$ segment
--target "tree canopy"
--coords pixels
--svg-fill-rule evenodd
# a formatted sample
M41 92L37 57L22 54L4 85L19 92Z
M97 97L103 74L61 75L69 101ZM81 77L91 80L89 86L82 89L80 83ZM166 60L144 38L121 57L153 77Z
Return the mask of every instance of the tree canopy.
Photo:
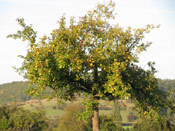
M84 93L89 95L93 100L104 99L126 99L130 98L134 99L139 107L144 110L148 110L151 108L157 109L157 108L166 106L166 95L158 89L157 80L153 74L156 72L152 62L148 63L150 70L145 70L137 65L139 61L139 54L144 51L150 46L151 42L145 42L143 41L145 34L149 33L153 28L157 28L159 26L147 25L145 28L133 29L130 27L124 29L117 24L113 25L109 22L115 18L114 13L114 9L115 5L113 1L105 4L99 4L91 11L89 11L77 21L73 18L71 18L69 24L66 24L67 21L64 15L60 20L58 28L54 29L50 35L51 36L43 36L40 41L37 41L37 32L33 30L32 25L26 25L23 19L17 19L18 23L23 29L14 34L8 36L15 39L20 38L25 41L29 42L28 48L26 56L20 56L24 59L22 67L18 70L24 73L24 77L28 79L32 83L36 83L39 88L31 88L30 94L38 94L38 91L45 90L46 87L52 88L55 96L66 100L70 100L78 93ZM97 109L94 106L93 109Z

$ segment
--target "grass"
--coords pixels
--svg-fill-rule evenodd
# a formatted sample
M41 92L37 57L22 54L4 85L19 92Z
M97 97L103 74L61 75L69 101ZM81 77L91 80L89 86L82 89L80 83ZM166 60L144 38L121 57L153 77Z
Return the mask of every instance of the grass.
M99 110L99 114L102 115L111 115L112 114L112 110Z
M55 109L49 108L47 108L46 111L46 117L52 119L56 117L60 117L64 114L64 110Z
M127 117L129 113L128 111L122 110L121 109L120 113L122 117L122 121L124 122L128 122L128 118Z
M34 101L29 101L25 103L25 104L21 106L22 108L27 109L33 111L44 110L46 114L47 117L49 118L53 118L57 116L63 116L61 115L65 112L61 110L56 109L58 110L53 109L53 107L58 105L58 102L56 100L52 100L48 101L49 100L43 100L39 101L33 100Z
M46 100L32 100L24 103L21 107L23 107L25 109L32 110L30 111L44 110L46 114L47 118L52 119L56 118L57 117L61 117L64 113L65 111L57 108L61 106L63 106L58 104L57 100L53 99L54 100L48 100L44 99ZM112 115L113 109L113 102L109 101L100 100L100 105L111 108L107 110L99 110L99 114L102 115L102 114L105 115ZM130 111L130 108L125 108L127 109L122 109L120 112L122 117L122 121L124 122L128 122L128 121L127 117ZM73 103L76 103L83 101L81 100L83 99L78 99L78 100ZM130 102L129 104L128 102L128 107L131 107L132 106ZM71 103L72 102L66 102L67 105ZM125 103L126 104L127 106L127 103Z

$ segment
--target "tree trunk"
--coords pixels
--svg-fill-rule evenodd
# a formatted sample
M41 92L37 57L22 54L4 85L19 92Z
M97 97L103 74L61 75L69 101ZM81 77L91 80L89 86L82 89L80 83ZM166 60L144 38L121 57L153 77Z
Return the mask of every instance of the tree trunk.
M96 105L94 106L93 111L94 113L92 119L93 131L99 131L99 111L98 104ZM94 73L93 71L94 75L93 73L94 79L94 84L97 84L98 82L98 67L96 63L94 67ZM98 97L95 95L94 96L94 100L98 103L99 97ZM95 92L96 95L97 92Z
M92 119L93 131L99 131L99 111L97 106L94 110L94 113Z

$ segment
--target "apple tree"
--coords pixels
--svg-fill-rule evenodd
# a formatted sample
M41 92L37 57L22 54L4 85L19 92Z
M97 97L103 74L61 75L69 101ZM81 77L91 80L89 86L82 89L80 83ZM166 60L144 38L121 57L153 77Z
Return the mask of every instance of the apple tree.
M145 34L149 33L153 28L157 28L159 26L148 25L143 28L133 29L129 27L125 29L119 26L118 24L112 25L110 21L115 18L114 11L115 4L112 2L105 4L99 4L91 11L89 11L83 16L77 20L71 17L69 24L64 16L59 20L59 26L51 32L50 36L44 36L39 40L37 42L37 32L33 30L32 25L26 25L23 19L17 19L18 23L23 28L16 33L8 36L15 39L19 38L28 42L27 54L24 56L20 56L24 59L22 66L18 69L24 76L27 79L32 83L37 84L37 88L31 88L29 94L38 94L38 92L43 91L47 88L51 88L54 92L54 96L66 100L71 100L78 93L87 94L87 101L91 98L91 102L86 102L90 110L93 110L93 131L99 131L99 126L98 103L99 99L106 99L110 100L121 99L126 99L130 98L134 100L137 106L144 111L149 111L149 109L158 109L162 107L168 106L166 100L166 95L158 89L157 80L154 75L155 69L152 63L148 64L150 68L149 70L145 70L137 65L139 61L139 54L147 49L151 43L143 41Z

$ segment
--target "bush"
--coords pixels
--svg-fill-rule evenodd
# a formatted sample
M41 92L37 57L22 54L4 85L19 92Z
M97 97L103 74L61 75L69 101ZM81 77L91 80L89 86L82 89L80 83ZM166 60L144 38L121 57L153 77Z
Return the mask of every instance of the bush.
M58 129L57 127L56 131L88 131L92 129L91 126L91 122L90 120L84 121L79 119L79 117L80 113L84 111L84 107L80 104L72 104L68 106L65 109L66 112L65 113L61 118L59 122Z
M60 121L59 116L55 116L57 117L54 117L54 119L49 119L48 123L49 127L48 126L47 131L54 131L54 128L55 130L58 126L59 122L59 119ZM56 131L57 131L57 130L56 129Z
M100 118L100 123L99 121L100 125L100 131L124 131L124 130L120 123L117 122L113 119L114 118L106 115L101 115Z
M47 120L43 112L39 112L37 113L31 112L27 110L21 109L23 108L18 108L15 106L1 106L0 109L0 130L23 130L38 131L42 131L44 129L48 127L46 120Z
M158 117L152 116L150 117L146 116L142 116L138 122L138 123L133 126L133 131L175 131L175 126L165 117Z

